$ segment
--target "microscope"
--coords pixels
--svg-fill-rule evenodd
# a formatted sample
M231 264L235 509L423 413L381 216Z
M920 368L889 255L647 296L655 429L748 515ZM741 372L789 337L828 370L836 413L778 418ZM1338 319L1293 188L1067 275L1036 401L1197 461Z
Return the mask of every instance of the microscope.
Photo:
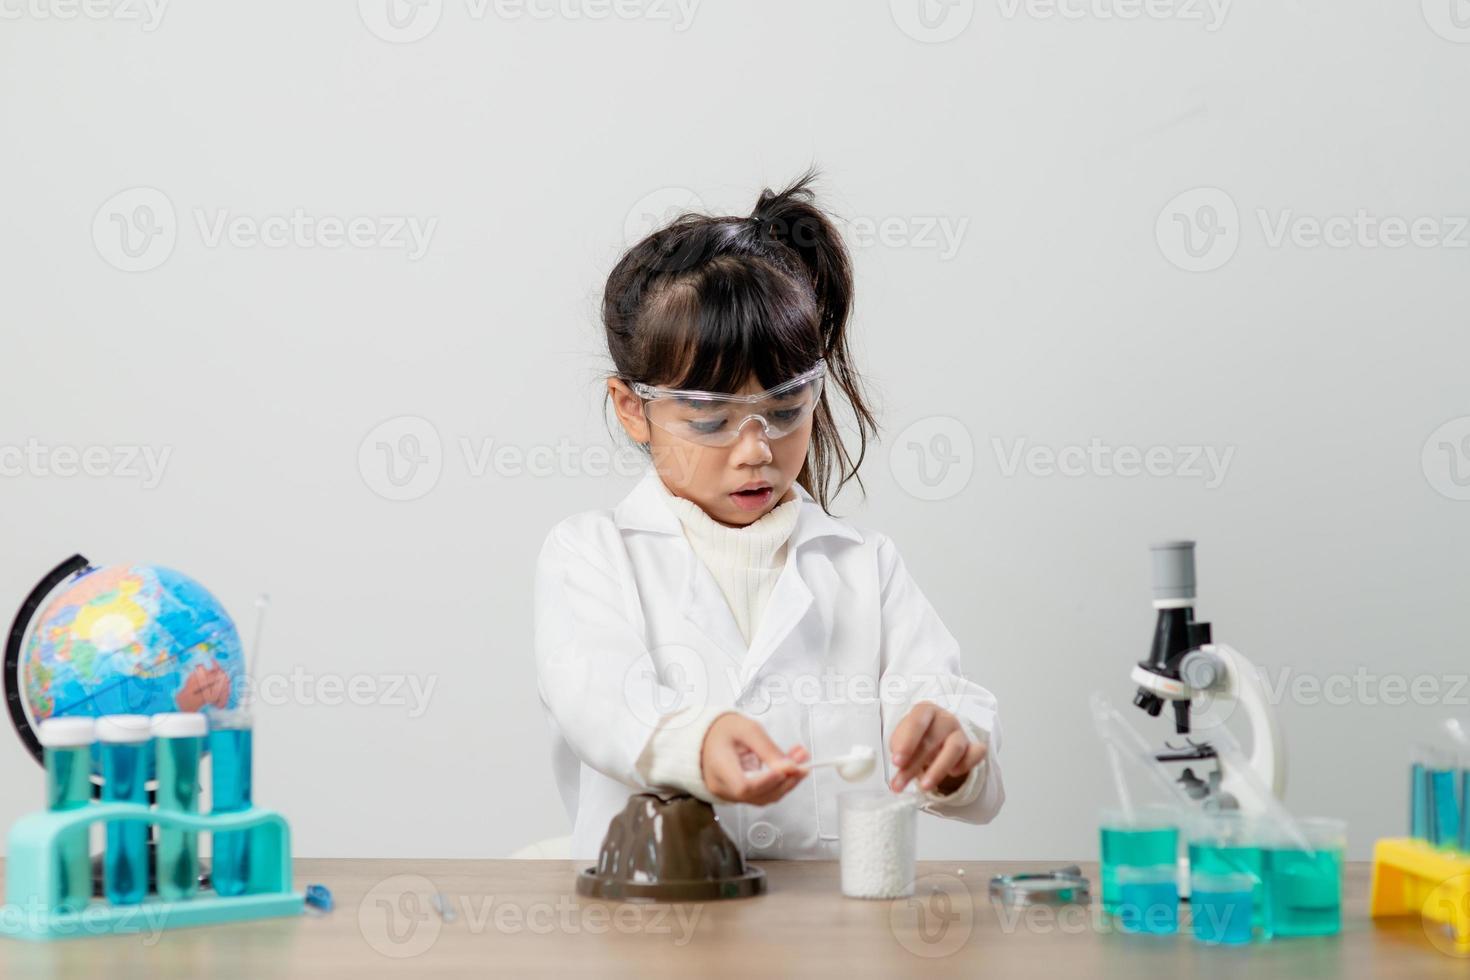
M1286 764L1284 739L1258 669L1231 647L1213 642L1211 624L1194 620L1196 594L1195 541L1165 541L1151 546L1154 605L1157 616L1149 657L1135 666L1130 678L1138 687L1132 703L1154 717L1160 716L1166 702L1170 705L1177 745L1165 741L1165 749L1154 756L1159 763L1213 763L1214 768L1203 779L1187 766L1177 780L1188 794L1205 808L1260 813L1284 797ZM1242 709L1251 737L1247 755L1224 724L1238 708Z

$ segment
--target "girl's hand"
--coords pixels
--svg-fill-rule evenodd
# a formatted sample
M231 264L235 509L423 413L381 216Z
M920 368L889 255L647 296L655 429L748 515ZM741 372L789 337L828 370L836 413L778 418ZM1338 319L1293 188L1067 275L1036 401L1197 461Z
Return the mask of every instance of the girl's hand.
M807 773L799 764L809 760L808 752L800 745L787 754L781 751L757 722L734 712L719 716L708 729L701 750L701 766L704 782L713 795L727 802L765 805L776 802L799 783ZM755 775L750 774L763 763L767 768Z
M986 757L986 745L969 740L956 716L932 703L925 702L914 707L897 726L890 742L893 764L899 770L890 784L893 792L901 792L911 779L918 777L920 789L947 795L960 788L972 769Z

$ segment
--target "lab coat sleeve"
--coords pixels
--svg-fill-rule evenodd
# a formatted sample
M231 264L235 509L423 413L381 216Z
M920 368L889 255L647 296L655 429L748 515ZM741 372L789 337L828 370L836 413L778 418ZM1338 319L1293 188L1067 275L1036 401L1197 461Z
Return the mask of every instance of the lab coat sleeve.
M610 778L643 791L671 784L706 798L698 771L697 747L691 764L688 752L668 752L675 728L706 729L717 713L687 702L688 698L665 683L641 637L624 579L590 539L563 524L554 528L545 541L537 563L535 590L535 643L538 692L543 705L565 741L582 762ZM663 745L662 764L655 768L655 745Z
M978 824L988 823L999 811L1005 798L998 756L1002 742L997 700L989 690L963 676L959 646L909 573L891 540L881 537L877 546L879 568L881 629L881 705L885 747L900 721L919 703L932 702L956 715L969 739L987 744L987 758L970 773L965 783L947 797L930 794L925 809L942 816Z

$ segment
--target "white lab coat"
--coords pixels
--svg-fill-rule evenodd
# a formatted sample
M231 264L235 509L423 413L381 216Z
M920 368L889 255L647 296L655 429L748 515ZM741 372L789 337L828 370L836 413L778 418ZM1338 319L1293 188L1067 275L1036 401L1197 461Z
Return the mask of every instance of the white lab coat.
M787 558L748 650L720 588L689 544L652 467L616 509L578 513L552 528L539 555L535 585L535 639L539 692L552 734L554 777L573 824L571 852L576 858L595 858L609 822L636 792L649 791L637 763L655 727L669 713L694 714L701 707L731 707L758 720L782 749L805 744L815 759L843 753L857 743L872 747L882 762L864 782L844 783L832 768L816 769L783 799L767 807L720 804L715 809L724 828L749 857L832 858L837 856L837 793L848 788L881 788L892 775L887 742L896 725L918 701L932 701L960 716L971 736L989 740L982 790L967 806L928 806L931 812L973 823L989 822L1005 799L998 757L1000 738L996 699L988 690L962 677L959 646L911 577L888 537L832 518L798 485L799 514L787 546Z

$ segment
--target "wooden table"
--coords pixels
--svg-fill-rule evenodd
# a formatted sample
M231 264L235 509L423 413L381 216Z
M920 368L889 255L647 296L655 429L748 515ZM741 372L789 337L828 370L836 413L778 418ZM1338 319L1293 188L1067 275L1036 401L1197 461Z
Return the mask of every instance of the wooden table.
M94 937L47 944L0 941L0 978L79 978L336 977L354 980L401 975L513 975L682 977L897 976L1120 978L1219 976L1293 977L1470 977L1470 963L1437 950L1416 918L1377 924L1367 919L1368 865L1347 865L1343 933L1340 937L1285 940L1230 949L1202 948L1188 936L1152 937L1121 935L1094 912L1037 909L1020 916L995 909L985 894L993 873L1051 867L1033 862L923 862L916 901L860 901L840 896L836 864L825 862L765 862L771 890L764 897L684 906L619 904L579 899L572 891L577 864L563 861L457 860L297 860L297 885L319 882L333 890L337 908L331 915L234 924L125 937ZM431 895L447 897L448 919L434 910ZM1083 866L1096 884L1096 866Z

